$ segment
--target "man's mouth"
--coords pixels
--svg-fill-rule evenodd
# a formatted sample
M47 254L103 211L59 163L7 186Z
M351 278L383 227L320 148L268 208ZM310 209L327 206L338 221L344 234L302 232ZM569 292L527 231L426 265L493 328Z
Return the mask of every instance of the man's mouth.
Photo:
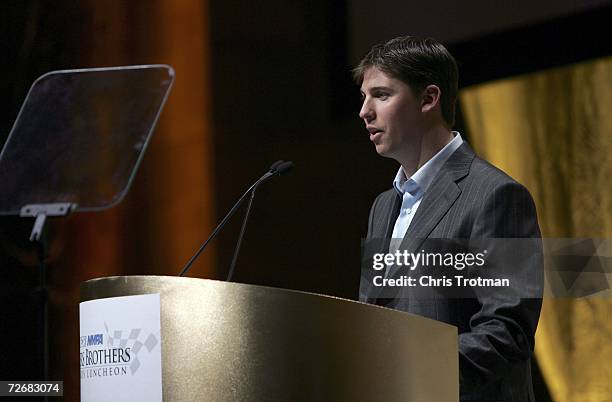
M379 134L383 132L383 130L373 127L368 127L367 129L370 134L370 140L373 141L378 137L379 137Z

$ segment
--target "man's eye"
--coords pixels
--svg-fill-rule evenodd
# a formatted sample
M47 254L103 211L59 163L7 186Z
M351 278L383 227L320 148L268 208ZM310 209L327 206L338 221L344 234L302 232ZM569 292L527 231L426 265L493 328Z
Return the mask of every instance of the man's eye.
M387 92L379 91L372 93L373 97L374 97L378 99L385 100L389 97L390 94Z

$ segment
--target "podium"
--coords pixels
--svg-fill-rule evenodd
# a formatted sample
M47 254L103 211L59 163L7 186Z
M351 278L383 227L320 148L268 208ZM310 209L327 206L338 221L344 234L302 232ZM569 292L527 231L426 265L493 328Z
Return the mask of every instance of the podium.
M458 340L456 327L425 318L381 307L338 298L291 290L202 279L158 276L121 276L89 280L81 285L81 302L114 297L159 293L161 336L162 385L163 401L412 401L458 401L459 390L458 369Z

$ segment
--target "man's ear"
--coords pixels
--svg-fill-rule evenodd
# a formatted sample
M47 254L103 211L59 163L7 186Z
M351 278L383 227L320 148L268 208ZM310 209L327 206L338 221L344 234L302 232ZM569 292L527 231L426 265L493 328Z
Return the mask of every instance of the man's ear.
M437 85L431 85L426 86L422 93L422 102L421 106L422 108L422 112L428 112L434 109L438 105L440 104L441 90Z

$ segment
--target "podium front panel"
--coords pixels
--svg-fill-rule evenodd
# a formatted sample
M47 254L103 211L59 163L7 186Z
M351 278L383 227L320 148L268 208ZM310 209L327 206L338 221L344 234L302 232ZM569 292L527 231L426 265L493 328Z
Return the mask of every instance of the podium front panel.
M81 301L112 297L146 294L160 294L161 307L162 369L163 396L166 401L447 401L459 401L457 328L443 323L385 308L328 296L290 290L201 279L153 276L125 276L95 279L85 282L81 289Z

